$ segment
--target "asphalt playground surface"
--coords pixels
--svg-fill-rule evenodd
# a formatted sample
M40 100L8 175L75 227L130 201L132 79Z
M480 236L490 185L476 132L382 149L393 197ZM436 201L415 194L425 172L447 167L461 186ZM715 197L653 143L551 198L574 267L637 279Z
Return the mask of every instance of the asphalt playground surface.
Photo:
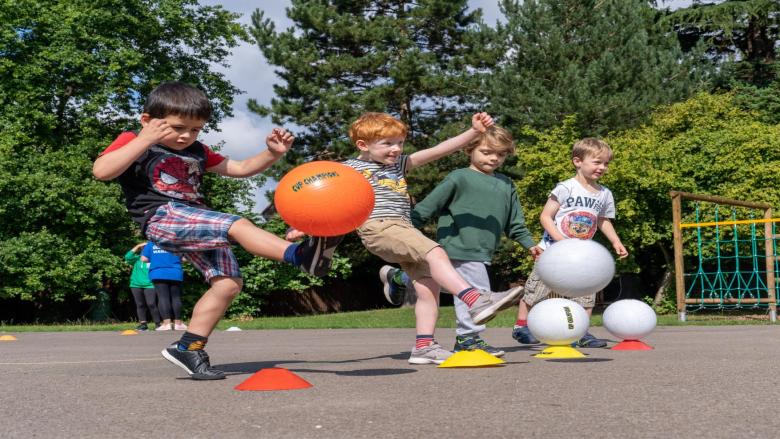
M511 339L509 328L488 329L483 337L506 350L506 365L487 368L451 369L407 364L413 329L327 330L286 330L215 332L207 347L213 364L231 374L222 381L193 381L158 353L179 334L150 332L128 337L111 332L73 333L16 333L17 341L0 342L0 437L159 438L485 438L489 437L752 438L780 438L777 386L780 369L780 326L659 327L645 340L656 350L639 352L581 349L589 356L581 360L543 360L530 356L542 346L522 347ZM312 388L282 391L238 391L233 388L259 370L271 367L286 368L311 383ZM453 329L439 329L437 339L448 348L454 341ZM609 337L603 328L591 328L595 336Z

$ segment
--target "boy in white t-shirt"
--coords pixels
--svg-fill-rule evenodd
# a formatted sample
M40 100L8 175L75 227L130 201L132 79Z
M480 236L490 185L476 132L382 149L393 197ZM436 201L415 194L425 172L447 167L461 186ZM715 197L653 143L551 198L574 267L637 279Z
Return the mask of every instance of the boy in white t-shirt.
M605 235L612 245L619 258L625 258L628 254L610 221L615 218L615 205L613 196L610 190L598 184L598 180L607 170L612 157L612 150L606 142L593 138L585 138L574 144L572 152L572 162L577 171L574 177L559 183L551 192L540 216L540 221L545 231L542 241L537 245L543 250L556 241L572 238L581 239L592 239L597 228ZM525 294L520 302L517 321L513 329L512 337L522 344L540 343L531 333L527 326L527 317L531 307L548 296L551 291L539 278L534 269L525 285ZM598 348L606 346L606 341L596 338L588 332L576 343L580 347ZM584 307L590 317L595 301L595 294L571 299Z

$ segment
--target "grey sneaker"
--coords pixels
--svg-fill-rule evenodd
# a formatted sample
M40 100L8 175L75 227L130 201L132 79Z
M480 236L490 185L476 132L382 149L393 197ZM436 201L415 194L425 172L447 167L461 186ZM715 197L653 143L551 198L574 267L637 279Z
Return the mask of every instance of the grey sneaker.
M463 336L457 335L455 345L453 350L454 352L465 351L482 350L496 357L501 357L505 355L505 351L490 345L477 335L471 336Z
M438 343L434 343L424 348L419 349L415 348L412 351L408 362L411 364L441 364L454 353L442 348Z
M525 289L521 285L503 292L492 292L480 290L480 297L474 303L469 310L470 315L475 324L480 325L492 320L499 311L511 307L518 299Z

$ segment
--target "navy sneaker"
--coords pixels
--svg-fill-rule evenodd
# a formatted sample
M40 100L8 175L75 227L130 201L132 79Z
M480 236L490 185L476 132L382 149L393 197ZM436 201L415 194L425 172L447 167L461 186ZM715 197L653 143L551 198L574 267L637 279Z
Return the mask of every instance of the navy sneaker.
M538 344L541 342L535 338L527 326L513 326L512 337L517 341L522 344Z
M343 240L344 235L332 237L310 237L304 242L300 244L296 251L299 255L301 262L299 268L306 273L319 277L325 276L329 271L333 255L338 244Z
M144 331L148 331L148 324L146 323L140 323L136 328L136 330L142 332Z
M161 352L164 358L185 370L193 380L216 380L225 378L225 374L220 370L211 367L208 354L203 350L189 350L183 351L178 349L178 342L175 342Z
M504 351L498 348L492 346L487 343L479 336L463 336L457 335L455 345L453 350L454 352L463 351L471 351L479 349L484 351L494 356L499 357L506 355Z
M586 332L584 336L578 341L574 343L572 343L572 347L591 348L603 348L607 346L607 342L605 340L597 338L588 332Z
M388 302L393 305L402 305L406 291L406 286L396 282L395 278L401 270L397 268L387 265L380 267L379 276L383 284L383 293Z

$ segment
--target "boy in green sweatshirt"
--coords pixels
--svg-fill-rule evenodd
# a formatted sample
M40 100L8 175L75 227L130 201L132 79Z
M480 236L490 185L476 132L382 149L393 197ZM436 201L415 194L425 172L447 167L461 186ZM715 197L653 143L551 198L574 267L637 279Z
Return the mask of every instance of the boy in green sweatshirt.
M541 253L525 224L523 213L513 182L505 175L495 172L515 150L514 140L506 130L497 126L492 126L470 143L463 151L470 156L470 167L452 171L423 201L416 205L412 213L412 221L415 227L421 227L434 217L438 217L437 241L445 250L456 270L469 283L480 289L491 291L487 268L503 234L521 244L535 257ZM474 323L465 304L455 300L457 322L455 351L481 349L497 356L503 356L504 352L487 344L479 335L486 327ZM398 291L398 273L392 267L384 266L380 272L386 291ZM396 297L387 297L391 302L400 303Z

